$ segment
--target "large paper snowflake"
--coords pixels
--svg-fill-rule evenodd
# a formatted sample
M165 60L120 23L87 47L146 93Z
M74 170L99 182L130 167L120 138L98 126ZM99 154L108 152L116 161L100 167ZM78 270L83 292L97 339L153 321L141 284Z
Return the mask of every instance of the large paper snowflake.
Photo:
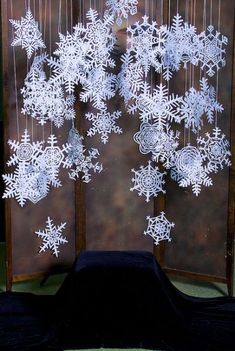
M89 137L93 136L97 133L101 135L101 141L105 144L108 142L109 134L113 132L113 133L120 134L122 133L122 129L118 126L115 125L116 120L122 115L121 111L116 111L112 113L109 112L105 109L96 114L92 113L88 113L85 115L86 119L92 122L93 126L92 128L88 129L87 134Z
M159 192L165 193L165 190L163 190L163 186L165 183L164 179L163 179L166 174L166 172L161 173L160 171L159 173L158 167L154 167L151 165L151 161L148 161L148 165L145 167L141 166L139 170L137 171L136 172L133 168L132 171L135 176L132 180L134 184L134 186L129 190L132 191L137 190L140 197L143 193L143 195L146 196L146 202L149 202L151 196L157 196Z
M128 14L134 15L138 12L137 11L138 0L107 0L106 2L106 6L110 8L105 12L111 14L115 17L116 17L116 22L118 26L121 26L123 21L123 16L126 20L128 18Z
M26 49L28 59L30 59L33 53L39 48L45 48L45 45L42 39L42 35L40 31L39 32L38 24L34 19L32 13L30 9L28 9L26 13L25 18L21 17L21 21L11 19L9 20L15 29L15 36L13 41L11 45L14 46L22 46L23 49Z
M202 70L206 69L206 72L210 77L213 76L216 71L225 66L226 62L224 56L225 52L224 45L227 45L228 41L227 37L223 36L220 32L216 31L212 25L209 25L206 32L201 33L199 37L200 39L201 47L199 55L199 60L201 64L201 68Z
M43 230L36 231L35 233L38 237L42 239L42 244L40 247L39 253L44 252L47 250L51 250L52 254L57 257L58 257L60 252L59 249L60 245L62 245L68 243L68 241L66 237L62 236L62 232L65 228L66 227L66 223L62 223L59 225L55 225L50 217L49 216L46 222L46 228Z
M48 120L54 123L55 127L61 127L63 124L65 119L69 120L75 118L75 112L73 107L74 105L75 99L73 95L64 96L64 92L60 82L51 79L47 80L43 67L47 57L48 56L44 54L34 58L35 59L25 80L25 84L21 92L23 96L23 104L22 113L27 114L38 120L41 125L45 124Z
M179 123L181 120L180 114L178 113L177 108L182 98L177 95L169 94L167 87L160 84L151 92L151 88L149 84L145 83L143 88L143 92L139 95L133 105L128 108L128 112L134 114L137 110L140 114L140 118L144 123L152 120L160 126L158 127L162 127L167 124L168 121L172 122L174 121Z
M128 38L127 36L128 50L135 57L135 61L142 65L146 76L149 71L151 66L154 67L157 72L160 72L161 68L161 62L160 58L165 52L165 48L164 43L165 41L164 36L165 34L163 30L158 28L156 22L149 23L149 17L145 15L143 18L143 23L137 22L132 26L128 26L127 30Z
M217 172L219 168L222 169L224 168L224 165L231 166L230 155L231 157L230 146L229 141L227 140L225 135L221 133L221 129L217 127L213 129L213 133L212 137L209 133L206 133L206 138L199 137L197 140L199 146L198 147L201 153L203 160L207 162L209 167L213 168L214 171Z
M172 25L168 28L162 28L162 31L165 31L166 38L165 39L165 53L163 56L162 64L163 66L163 77L167 80L171 79L173 71L178 71L180 68L182 62L185 66L187 62L190 62L196 64L198 60L199 41L197 36L195 27L184 22L181 16L178 14L173 18Z
M192 190L195 195L198 196L201 190L201 186L203 185L208 187L212 185L212 179L208 175L213 169L208 165L203 167L203 159L200 152L196 147L189 145L176 152L173 165L171 169L171 178L178 182L180 187L187 187L192 185Z
M116 75L111 73L107 73L101 68L94 68L90 73L83 86L83 89L80 94L80 101L86 102L91 101L95 108L100 109L104 109L106 105L105 104L106 100L108 100L114 96L116 91L117 84L117 80Z
M164 212L161 212L159 216L155 217L151 217L149 216L147 217L148 223L147 230L143 232L146 235L150 235L154 240L154 244L158 245L160 241L166 240L169 242L171 241L170 234L171 234L171 230L174 226L174 223L169 221L166 217Z
M135 133L134 137L134 141L139 144L139 149L142 154L147 154L151 152L152 154L152 159L158 162L159 160L164 163L165 168L170 168L171 163L174 157L175 151L179 144L178 140L180 132L173 133L175 132L169 128L171 127L168 125L164 129L158 126L158 124L141 123L139 132Z

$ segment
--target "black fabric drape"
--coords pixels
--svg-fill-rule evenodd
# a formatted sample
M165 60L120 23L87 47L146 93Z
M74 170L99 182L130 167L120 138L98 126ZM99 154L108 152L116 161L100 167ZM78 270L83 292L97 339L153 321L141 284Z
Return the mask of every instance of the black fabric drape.
M71 270L55 296L38 296L30 294L0 294L0 350L45 350L49 349L58 350L77 348L95 348L106 347L127 348L140 347L144 348L180 351L232 351L235 347L235 299L226 297L212 298L198 298L187 296L176 289L171 283L160 267L151 253L147 252L128 251L124 252L112 251L84 251L77 258ZM13 330L16 325L23 331L19 334Z

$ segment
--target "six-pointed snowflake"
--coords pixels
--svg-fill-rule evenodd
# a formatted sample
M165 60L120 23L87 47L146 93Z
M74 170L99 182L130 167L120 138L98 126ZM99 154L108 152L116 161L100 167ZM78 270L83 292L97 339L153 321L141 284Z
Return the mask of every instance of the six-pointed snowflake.
M108 134L112 133L120 134L122 133L122 129L118 126L115 125L115 121L122 115L121 111L116 111L112 113L109 112L105 109L96 114L91 113L87 113L85 116L88 120L92 122L93 126L92 128L88 129L87 134L89 137L93 136L97 133L101 135L101 140L105 145L108 141Z
M11 45L14 46L22 46L23 49L26 49L28 59L30 59L33 53L39 48L45 48L45 45L42 39L42 35L40 31L39 32L38 24L34 19L32 13L30 9L28 9L25 18L21 17L21 21L17 20L10 19L11 24L12 24L15 29L15 37Z
M206 138L199 137L197 140L199 146L198 147L201 153L203 160L208 163L208 167L212 168L216 173L220 167L220 169L224 169L224 165L231 166L230 155L231 157L230 145L224 134L221 134L221 129L217 127L213 129L213 133L212 137L209 133L206 133Z
M165 190L163 190L163 186L165 183L164 179L163 179L166 174L166 172L161 173L160 171L159 173L158 167L154 167L151 165L151 161L148 161L148 165L145 167L141 166L139 170L137 171L136 172L133 168L132 171L135 175L135 177L131 180L134 184L134 186L129 190L132 191L137 190L140 197L143 193L143 195L146 196L146 202L149 202L151 196L157 196L159 192L165 193Z
M174 223L169 221L166 217L164 212L161 212L159 216L155 217L151 217L149 216L147 217L148 223L147 229L148 230L144 231L144 235L150 235L154 240L154 244L158 245L160 241L167 240L169 243L171 240L170 236L171 230L174 226Z
M215 69L219 70L220 68L225 66L226 62L224 56L225 52L224 45L227 45L228 41L227 37L223 36L220 32L214 30L214 27L211 25L209 25L206 32L201 33L200 37L201 47L202 45L199 55L199 61L201 64L201 69L204 70L204 67L207 71L207 73L210 77L214 75Z
M128 18L128 14L134 15L138 12L137 11L138 0L107 0L106 2L106 6L109 7L109 8L106 13L112 14L115 18L116 16L116 22L118 26L121 26L122 24L122 18L123 16L126 20Z
M39 253L44 252L47 250L51 250L52 254L57 257L58 257L60 252L59 249L60 245L68 243L68 241L66 237L62 236L62 232L65 228L66 227L66 223L62 223L59 225L55 225L50 217L49 216L45 224L47 224L45 229L43 230L36 231L35 233L38 237L42 239L42 244L40 247Z

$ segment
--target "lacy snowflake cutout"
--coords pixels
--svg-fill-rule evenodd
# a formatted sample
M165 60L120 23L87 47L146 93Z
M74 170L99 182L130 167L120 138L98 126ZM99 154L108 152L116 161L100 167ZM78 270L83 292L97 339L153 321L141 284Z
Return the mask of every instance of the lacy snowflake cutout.
M225 135L221 133L221 129L217 127L213 129L213 133L212 137L209 133L206 133L206 138L199 137L197 140L199 149L201 153L203 160L208 163L208 167L213 168L214 171L217 172L219 168L222 169L224 168L224 165L231 166L230 155L231 157L230 146L229 141L227 140Z
M149 122L147 121L152 120L160 126L158 127L162 127L166 125L168 121L172 122L174 121L179 123L181 120L180 114L178 113L177 108L182 98L177 95L169 94L167 87L160 84L151 92L151 88L149 84L144 83L143 91L137 98L133 105L128 106L128 113L134 114L137 110L140 115L140 119L144 122Z
M138 62L143 68L146 76L149 71L151 66L154 67L157 72L160 72L161 68L161 62L160 57L165 53L165 49L164 42L165 42L164 35L165 35L163 31L157 27L157 23L155 22L149 23L149 17L145 15L143 18L143 23L137 22L134 25L127 28L127 35L128 50L134 57L136 62Z
M111 14L115 17L116 17L116 24L119 26L121 26L123 21L123 16L126 20L128 18L128 14L134 15L138 12L137 11L138 0L107 0L106 2L106 6L110 8L106 11L106 13Z
M212 25L209 25L206 32L201 33L200 37L200 41L202 46L201 50L199 54L199 60L201 64L201 69L204 70L204 67L207 71L206 72L211 78L215 74L216 70L218 70L222 67L224 67L226 63L224 56L225 52L224 45L227 45L228 41L227 37L223 36L220 32L216 31Z
M122 129L118 126L115 125L116 120L122 115L121 111L116 111L112 113L111 113L106 110L101 110L100 112L96 114L92 113L87 113L85 116L86 119L92 122L93 126L92 128L88 129L87 134L90 137L94 136L97 133L101 135L101 141L105 144L108 142L109 134L113 132L113 133L120 134L122 133Z
M175 224L167 219L164 212L161 212L159 216L155 217L151 217L149 215L147 218L148 224L147 229L148 230L144 231L144 235L150 235L153 239L155 244L158 245L160 241L166 240L169 242L171 241L170 234L171 234L171 230L174 226Z
M105 108L105 102L114 96L116 92L117 82L117 76L111 73L107 73L101 68L98 69L93 69L90 73L83 86L83 88L80 94L80 100L84 102L91 101L94 107L101 110Z
M62 236L62 232L65 228L66 227L66 223L62 223L59 225L55 225L50 217L49 216L46 222L46 228L43 230L36 231L35 233L38 237L42 239L42 244L40 247L39 253L44 252L47 250L51 250L52 254L57 257L58 257L60 253L59 248L62 245L68 243L68 241L66 237Z
M139 170L137 171L136 172L133 168L132 171L136 177L132 178L134 185L130 190L131 191L137 190L139 196L143 196L142 195L146 196L146 202L150 202L150 197L152 196L156 197L157 196L159 192L165 193L165 190L163 190L163 186L165 183L164 179L163 179L166 174L166 172L161 173L160 171L159 173L158 167L154 167L151 165L151 161L148 161L148 165L145 167L141 166Z
M223 107L216 99L216 92L214 87L209 85L207 79L203 77L200 81L200 85L201 89L200 94L204 103L204 112L206 113L208 122L213 124L214 118L214 113L217 112L223 112Z
M162 31L165 31L165 53L162 60L163 74L164 79L169 80L172 78L172 72L180 69L181 64L182 62L186 68L186 63L189 62L196 64L198 60L198 48L200 43L196 34L196 29L195 27L184 22L181 16L178 14L173 18L172 25L168 28L162 28Z
M152 159L158 162L159 160L164 163L165 168L170 168L172 160L173 160L176 148L178 147L179 143L178 141L180 133L177 130L175 134L173 130L171 130L168 124L165 129L158 126L158 124L141 123L139 132L135 133L134 137L134 141L139 144L139 151L144 154L152 153Z
M7 163L8 166L16 165L21 163L28 164L32 161L32 162L38 159L39 156L42 152L42 148L43 142L32 142L31 144L30 137L30 136L27 129L26 128L21 138L21 141L9 140L8 143L10 145L10 149L14 151L14 154L12 155Z
M82 160L84 157L85 148L82 142L84 138L80 135L77 129L73 127L69 132L68 143L70 146L69 151L68 149L68 154L67 158L68 162L72 167L73 163L74 165L78 164L79 160Z
M33 17L32 13L30 9L28 9L26 13L25 18L21 17L21 21L19 20L15 20L11 19L9 20L13 26L15 30L15 37L11 45L14 46L22 46L22 49L26 49L28 59L30 59L32 55L37 49L41 48L45 48L45 45L42 39L42 35L40 31L39 32L38 24Z
M192 191L197 197L201 191L201 186L203 185L208 187L212 185L212 179L208 175L213 169L208 165L207 167L203 166L203 159L200 152L195 146L188 145L177 152L176 151L173 165L171 169L171 178L178 182L180 187L187 187L192 185Z

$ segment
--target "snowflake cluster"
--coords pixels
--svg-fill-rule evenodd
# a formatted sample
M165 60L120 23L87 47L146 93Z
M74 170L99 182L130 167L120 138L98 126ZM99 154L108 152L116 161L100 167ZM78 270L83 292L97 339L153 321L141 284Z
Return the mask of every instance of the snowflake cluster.
M38 237L42 239L42 243L39 249L39 253L45 252L47 250L51 250L52 254L57 257L59 256L60 250L59 252L59 247L60 245L68 243L68 240L64 237L62 236L62 232L65 228L66 227L66 223L62 223L58 226L54 224L52 219L49 216L46 222L46 228L43 230L39 230L34 233L38 235Z
M171 235L171 230L174 226L174 223L169 221L166 217L164 212L161 212L159 216L155 217L151 217L149 216L147 217L148 225L146 231L144 231L144 235L148 235L152 237L154 241L155 244L158 245L160 241L168 240L166 241L170 242L171 240L170 233Z
M115 18L116 16L116 24L119 26L121 26L123 21L123 16L126 20L128 18L128 14L134 15L138 12L137 11L138 0L107 0L106 3L107 8L108 6L108 10L104 13L108 14L112 14Z

